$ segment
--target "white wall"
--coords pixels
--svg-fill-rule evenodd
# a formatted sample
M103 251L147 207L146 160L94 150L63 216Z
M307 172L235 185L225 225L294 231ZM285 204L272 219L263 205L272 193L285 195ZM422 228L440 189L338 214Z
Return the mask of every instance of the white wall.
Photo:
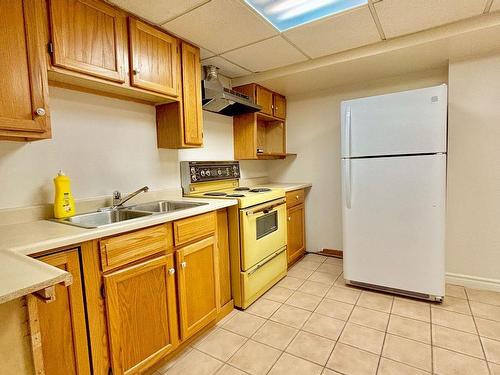
M50 99L53 139L29 143L0 142L0 208L17 207L53 202L53 185L52 178L61 168L71 177L73 193L76 199L107 195L116 189L127 192L148 184L152 190L180 187L179 160L218 160L233 159L232 118L204 112L205 148L189 150L173 150L157 149L156 142L155 111L152 106L74 91L50 87ZM265 164L257 162L242 164L242 175L247 178L265 176Z
M313 93L296 97L288 97L287 114L287 151L297 153L297 157L269 162L268 175L271 180L285 182L310 182L314 185L306 197L306 231L308 251L319 251L325 248L342 250L340 162L340 102L343 100L440 84L446 81L446 70L436 70L375 81L360 85Z
M500 288L500 54L449 63L449 91L448 174L447 271L455 276L466 275L474 282L488 282L480 278L496 280Z

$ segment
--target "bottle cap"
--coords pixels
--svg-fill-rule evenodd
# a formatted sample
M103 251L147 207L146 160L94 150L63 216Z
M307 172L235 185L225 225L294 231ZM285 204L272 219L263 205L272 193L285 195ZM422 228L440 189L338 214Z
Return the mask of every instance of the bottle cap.
M64 172L61 170L59 170L58 175L59 176L65 176Z

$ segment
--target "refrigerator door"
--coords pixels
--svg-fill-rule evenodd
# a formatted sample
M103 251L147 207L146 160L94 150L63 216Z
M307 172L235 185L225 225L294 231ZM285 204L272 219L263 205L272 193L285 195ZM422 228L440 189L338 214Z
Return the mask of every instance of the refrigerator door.
M446 180L446 155L441 154L419 156L353 159L342 159L343 179L343 229L344 275L345 279L374 285L437 296L444 296L445 202Z
M342 102L341 109L341 120L342 158L353 157L414 154L446 152L447 96L447 85L443 85L434 87L378 96L359 99Z

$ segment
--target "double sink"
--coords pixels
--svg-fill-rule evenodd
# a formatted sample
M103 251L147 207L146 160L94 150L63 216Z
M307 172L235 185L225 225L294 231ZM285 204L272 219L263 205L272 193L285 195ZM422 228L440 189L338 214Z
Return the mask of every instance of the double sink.
M160 200L160 201L149 202L120 208L105 208L95 212L81 214L62 219L53 219L57 222L76 226L89 229L102 227L130 220L147 217L158 214L164 214L192 208L208 204L208 203L193 202Z

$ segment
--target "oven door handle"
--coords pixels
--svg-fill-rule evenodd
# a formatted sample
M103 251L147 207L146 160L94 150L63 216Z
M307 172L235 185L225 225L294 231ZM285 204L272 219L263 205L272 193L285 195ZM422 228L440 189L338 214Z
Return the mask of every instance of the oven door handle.
M264 262L263 263L259 263L255 268L248 272L248 276L250 276L253 274L265 265L280 255L285 251L286 251L286 247L285 247L283 248L282 248L275 253L268 259Z
M270 212L277 207L282 205L286 202L284 198L280 200L271 204L255 208L254 210L249 210L245 211L246 215L248 216L257 214L262 212L262 213L266 214Z

